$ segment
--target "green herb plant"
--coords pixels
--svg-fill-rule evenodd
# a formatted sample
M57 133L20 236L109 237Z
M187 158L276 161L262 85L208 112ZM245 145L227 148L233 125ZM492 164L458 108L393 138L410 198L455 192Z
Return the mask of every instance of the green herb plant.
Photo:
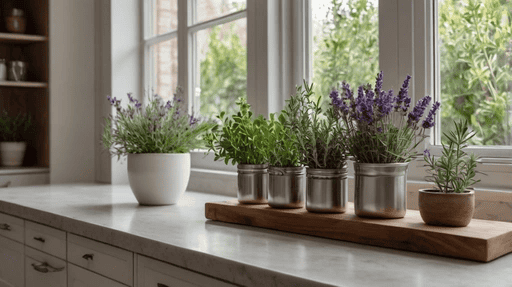
M460 193L464 192L467 188L480 181L474 179L477 162L478 157L473 154L468 154L462 149L467 147L467 143L476 133L469 130L468 121L461 121L454 124L455 130L448 133L444 132L444 136L447 140L447 144L443 143L443 148L442 155L438 158L431 156L429 150L424 150L424 160L432 175L427 177L426 179L435 183L438 189L442 192L447 193L451 192Z
M20 142L25 141L27 136L30 131L32 124L30 115L19 113L16 117L12 117L8 115L7 111L4 110L0 116L0 127L1 137L2 141L7 142Z
M315 102L314 98L313 82L310 86L304 79L303 86L297 86L296 94L286 101L287 103L283 113L296 137L299 151L302 157L302 163L310 168L321 169L339 169L344 167L346 160L343 138L334 135L342 133L343 127L342 122L337 120L332 105L325 112L322 108L322 97L319 97Z
M126 109L121 106L121 101L115 98L107 97L111 104L115 107L117 112L114 116L110 115L106 120L102 140L105 147L109 149L113 155L117 155L119 160L122 155L133 153L137 154L144 153L187 153L194 149L204 147L202 136L210 130L215 124L210 121L204 121L197 118L182 109L181 89L177 88L172 101L168 101L164 104L163 99L157 95L148 96L148 104L143 108L141 103L128 93L129 103Z
M276 119L274 114L270 114L269 123L269 135L267 139L269 147L269 165L275 167L299 167L302 165L303 157L299 150L298 141L298 136L291 127L292 122L291 122L289 116L288 118L283 110Z
M269 156L269 145L270 127L267 120L261 115L254 119L250 107L245 98L239 98L236 102L239 108L238 113L230 117L223 111L216 117L221 121L222 125L215 126L210 133L205 136L206 145L209 150L207 152L213 151L215 156L215 160L224 159L226 165L231 160L231 164L267 164Z

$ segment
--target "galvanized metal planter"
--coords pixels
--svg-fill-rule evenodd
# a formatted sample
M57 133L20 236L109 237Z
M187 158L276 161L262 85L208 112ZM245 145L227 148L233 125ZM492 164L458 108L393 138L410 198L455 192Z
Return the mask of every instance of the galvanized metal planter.
M306 185L305 168L303 167L275 167L269 166L269 183L268 204L274 208L301 208L304 206L304 202Z
M267 203L268 187L268 164L251 165L253 164L237 164L238 174L238 186L237 195L239 203L250 204L263 204Z
M317 169L307 168L306 208L309 212L326 213L345 213L348 199L348 188L347 171L346 166L341 169Z
M384 218L404 218L406 211L407 193L406 184L408 163L393 163L381 164L359 163L354 162L355 178L355 191L354 198L355 214L361 217Z

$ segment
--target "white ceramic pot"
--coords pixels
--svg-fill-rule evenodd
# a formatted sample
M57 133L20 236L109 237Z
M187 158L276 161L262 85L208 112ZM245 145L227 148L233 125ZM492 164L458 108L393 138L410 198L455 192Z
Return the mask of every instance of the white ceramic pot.
M146 154L128 154L128 175L130 186L139 204L144 205L168 205L177 203L177 202L185 191L190 177L190 153L180 154L156 154L148 153Z
M23 162L24 155L26 150L26 142L1 142L0 144L1 162L3 166L8 166L12 167L21 166Z

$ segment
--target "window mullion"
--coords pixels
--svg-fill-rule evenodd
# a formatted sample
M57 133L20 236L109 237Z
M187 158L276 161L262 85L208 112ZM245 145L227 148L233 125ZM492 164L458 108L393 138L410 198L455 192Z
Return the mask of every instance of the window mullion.
M186 107L190 110L191 108L190 94L192 89L191 88L191 81L190 73L192 69L189 68L189 64L191 63L189 41L188 25L187 25L190 14L190 10L189 4L187 0L178 0L178 36L178 85L182 88L184 97L183 100Z

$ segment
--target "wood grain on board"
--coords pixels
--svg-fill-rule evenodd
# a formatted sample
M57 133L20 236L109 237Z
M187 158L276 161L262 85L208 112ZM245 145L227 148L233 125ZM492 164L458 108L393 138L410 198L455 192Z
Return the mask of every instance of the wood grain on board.
M247 205L239 204L237 200L221 202L205 203L205 215L208 219L251 226L353 242L363 244L444 256L486 262L490 261L506 254L512 252L512 223L473 219L467 227L457 228L429 226L424 223L418 211L409 209L404 219L370 219L357 217L354 213L353 203L349 202L346 214L319 214L307 212L305 208L297 209L275 209L265 205Z

